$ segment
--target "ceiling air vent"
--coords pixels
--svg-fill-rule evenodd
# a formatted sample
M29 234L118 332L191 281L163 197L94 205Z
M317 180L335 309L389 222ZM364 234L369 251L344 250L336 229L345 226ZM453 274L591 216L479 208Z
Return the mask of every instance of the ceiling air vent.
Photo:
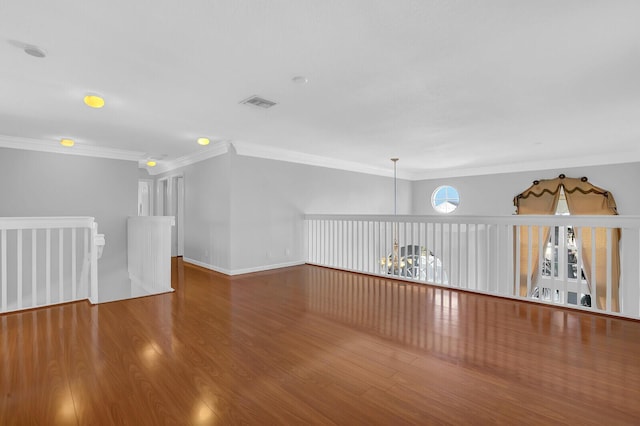
M275 105L277 103L254 95L240 102L243 104L253 105L254 106L267 109Z

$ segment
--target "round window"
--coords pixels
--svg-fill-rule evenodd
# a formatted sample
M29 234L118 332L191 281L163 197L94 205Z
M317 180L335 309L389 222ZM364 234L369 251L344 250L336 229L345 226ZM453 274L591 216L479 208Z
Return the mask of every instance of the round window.
M433 193L431 198L431 202L433 207L437 212L442 213L451 213L458 207L460 199L458 191L452 186L445 185L437 188Z

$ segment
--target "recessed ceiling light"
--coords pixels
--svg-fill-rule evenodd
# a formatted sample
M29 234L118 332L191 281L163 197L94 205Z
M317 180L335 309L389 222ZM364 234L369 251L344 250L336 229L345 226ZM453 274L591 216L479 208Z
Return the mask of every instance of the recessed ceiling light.
M70 139L64 138L65 139L61 139L60 144L65 147L73 147L75 143L74 141Z
M149 167L155 167L157 165L156 161L150 160L146 162L146 165Z
M306 84L310 81L304 76L296 76L292 78L292 81L297 84Z
M88 106L92 108L102 108L105 104L105 102L103 98L99 96L94 94L89 94L91 95L86 95L84 98L84 103Z
M201 137L202 138L198 138L197 141L198 144L204 146L208 145L210 142L211 141L207 138Z
M27 45L23 49L25 53L31 56L38 58L42 58L46 57L46 52L42 49L36 46L31 45Z

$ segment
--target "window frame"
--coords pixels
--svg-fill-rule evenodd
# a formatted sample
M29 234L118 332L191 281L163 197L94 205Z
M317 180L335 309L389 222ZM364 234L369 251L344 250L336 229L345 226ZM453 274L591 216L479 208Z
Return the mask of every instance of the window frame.
M459 206L461 198L459 190L453 186L448 184L440 185L432 192L430 199L432 208L438 213L441 214L450 214L457 210ZM441 204L436 205L436 196L439 192L443 190L448 191L450 187L453 190L457 196L457 204L454 204L449 201L454 200L454 198L450 198L448 193L449 192L445 193L445 197ZM450 210L437 208L446 202L456 207Z

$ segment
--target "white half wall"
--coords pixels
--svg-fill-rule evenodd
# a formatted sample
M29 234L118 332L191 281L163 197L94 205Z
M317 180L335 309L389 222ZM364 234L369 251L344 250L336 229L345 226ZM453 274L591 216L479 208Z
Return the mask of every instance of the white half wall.
M0 148L0 216L6 217L19 216L93 216L98 224L98 232L105 234L106 242L103 254L99 262L99 302L131 297L131 288L127 270L127 217L136 215L138 168L137 162L4 148Z

